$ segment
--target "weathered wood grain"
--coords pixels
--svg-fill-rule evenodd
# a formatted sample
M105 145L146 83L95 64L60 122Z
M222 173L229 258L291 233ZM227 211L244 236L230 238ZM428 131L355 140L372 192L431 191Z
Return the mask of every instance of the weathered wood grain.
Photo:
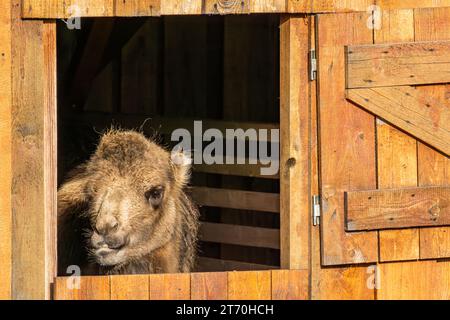
M68 9L73 3L80 7L80 16L87 17L112 16L153 16L158 14L165 15L188 15L213 14L273 13L319 13L350 12L365 12L367 19L370 19L371 5L377 4L382 10L445 7L450 7L450 0L367 0L323 0L319 1L303 0L230 0L144 0L100 0L77 0L64 1L58 0L23 0L25 5L23 16L27 18L66 18L70 16Z
M368 271L368 267L357 267L354 266L346 268L339 267L327 268L323 268L320 272L320 277L313 277L312 290L312 299L317 300L371 300L375 299L375 289L368 286L371 274Z
M368 8L376 2L373 0L324 0L320 1L300 0L287 0L287 12L293 13L298 12L320 13L343 12L353 12L362 11L366 12L370 9ZM369 17L369 14L366 15Z
M114 0L67 0L63 1L57 0L20 0L22 3L22 16L25 18L39 18L54 19L59 18L82 17L108 17L114 15Z
M322 265L339 265L353 263L366 263L378 260L378 236L376 232L368 232L353 234L346 233L344 229L344 191L376 188L375 129L375 121L374 117L345 100L345 76L343 72L345 65L343 46L350 43L359 44L372 42L372 31L366 27L366 18L364 14L356 13L346 14L318 15L318 58L320 62L318 75L319 91L319 114L320 122L327 125L320 125L320 157L322 208L321 225ZM336 29L337 24L341 27Z
M376 127L377 133L377 168L378 188L412 187L417 185L417 143L415 139L386 123L381 120L377 119ZM418 259L419 255L419 229L404 229L402 230L385 230L379 232L379 257L380 261L394 261ZM412 41L414 40L414 12L411 8L407 10L398 10L382 11L381 29L374 29L374 42L378 44L382 43Z
M161 15L196 15L202 13L202 0L192 0L188 1L184 0L161 0Z
M204 222L200 225L199 238L203 241L249 246L277 249L280 249L280 232L278 229L254 227L217 223Z
M189 191L193 199L199 206L205 206L248 210L252 210L265 212L280 213L280 194L238 190L202 187L191 187Z
M198 257L197 260L196 271L203 272L226 271L244 271L261 270L265 270L278 269L278 266L266 265L244 262L231 260L219 259L204 257Z
M286 5L287 1L283 0L253 0L248 2L250 2L250 10L248 10L252 13L270 13L285 12L286 10Z
M161 13L161 2L166 2L159 0L114 0L114 10L115 16L127 16L131 17L142 16L159 16Z
M403 130L415 137L439 150L445 154L450 156L450 111L447 105L436 99L431 96L424 95L420 95L418 90L412 87L406 86L352 89L347 90L347 98L374 114Z
M11 299L11 267L12 263L11 258L12 220L11 193L12 176L11 147L12 140L11 135L12 119L11 64L11 1L4 1L0 3L0 107L0 162L1 166L0 175L0 299Z
M419 161L418 170L418 177L419 185L426 186L450 185L450 158L443 155L423 144L419 142L418 147L418 157ZM415 17L415 36L418 41L423 41L450 40L450 8L435 8L433 9L416 9L414 13ZM450 227L442 227L440 228L424 228L420 230L420 256L422 259L450 257ZM419 94L438 100L447 105L450 105L449 85L435 85L431 86L418 87Z
M310 148L311 130L311 113L309 97L310 93L310 85L308 77L308 62L310 25L306 17L284 17L281 23L280 34L280 166L280 193L281 267L297 269L308 268L309 260L309 246L311 198Z
M271 285L272 289L272 300L307 300L309 297L309 270L272 270L271 273L272 281Z
M58 300L109 300L111 296L110 293L110 276L84 276L76 278L64 277L60 277L56 278L54 286L53 299Z
M190 300L190 274L153 274L149 275L150 287L149 296L150 300Z
M450 82L450 41L432 41L428 42L415 42L392 44L383 44L359 46L350 46L346 47L346 84L347 88L369 88L385 86L414 85L422 84L443 83Z
M244 271L240 272L228 272L228 299L233 300L271 300L271 271Z
M409 229L393 230L383 230L379 232L379 251L380 261L394 261L417 260L419 257L419 230L415 228L407 228Z
M204 0L204 13L211 14L242 14L250 12L250 1L246 0L243 1L239 0Z
M410 9L423 8L444 7L450 7L450 0L376 0L376 4L381 7L383 11L395 9Z
M213 272L209 273L191 273L191 300L226 300L228 296L228 276L226 272Z
M418 262L384 263L379 265L380 275L380 287L377 291L377 299L382 300L432 300L439 299L446 300L450 299L450 262L424 261L416 261Z
M56 75L55 71L56 41L54 22L46 25L43 21L23 21L20 17L20 0L12 1L12 38L21 40L12 42L12 142L13 181L11 190L12 196L12 206L14 211L12 223L13 228L12 243L12 297L16 299L50 299L50 284L53 280L56 254L54 238L56 225L52 211L55 207L54 198L55 154L49 154L55 147L55 113Z
M111 300L149 300L149 275L122 275L118 276L112 275L114 276L110 276L110 284Z
M44 135L43 139L44 155L44 200L45 222L44 230L45 234L45 245L46 253L45 270L46 282L51 284L57 273L57 188L57 179L58 175L57 168L57 78L57 33L55 21L45 21L43 27L44 80L43 85L44 96Z
M346 230L350 231L373 230L427 226L450 225L450 187L417 187L398 189L348 192L346 195Z

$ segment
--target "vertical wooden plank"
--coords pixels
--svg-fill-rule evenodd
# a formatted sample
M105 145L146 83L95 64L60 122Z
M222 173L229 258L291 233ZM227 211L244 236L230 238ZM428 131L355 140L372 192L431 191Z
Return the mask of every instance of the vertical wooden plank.
M150 300L189 300L191 296L190 291L190 274L153 274L149 276L150 286L149 296Z
M310 87L308 76L308 62L310 25L307 17L286 17L281 20L280 35L280 224L281 268L294 269L309 269L309 252L311 194L310 145L311 140Z
M378 243L377 232L349 233L344 233L344 191L375 188L376 184L375 135L375 120L373 116L345 100L344 45L372 43L372 31L367 26L367 18L365 14L359 13L348 13L346 14L324 14L318 16L319 101L320 115L320 137L322 214L321 221L322 253L322 264L331 265L374 262L378 260Z
M450 8L436 8L434 9L417 9L414 11L415 19L415 41L450 40ZM423 144L419 142L418 147L418 166L419 186L436 185L448 185L450 182L450 158L443 155ZM420 258L424 259L431 258L441 258L450 257L450 227L442 227L440 228L424 228L420 229ZM434 99L448 105L450 102L450 85L432 85L434 86L418 87L417 90L429 99Z
M11 158L11 106L12 108L11 88L11 1L4 1L0 3L0 107L0 162L1 166L0 175L0 299L11 299L11 250L12 227L11 206L11 181L12 177Z
M54 237L55 233L54 209L56 205L54 197L55 161L55 110L56 78L54 60L56 56L55 29L53 24L46 25L43 21L25 21L20 19L20 0L14 0L12 8L12 37L21 41L12 41L12 105L13 109L12 120L12 158L13 168L12 205L14 209L13 219L12 256L12 296L16 299L48 299L50 295L50 284L54 270L55 248Z
M233 300L271 300L271 271L242 271L240 272L228 272L228 299Z
M320 270L320 276L313 277L312 290L312 299L319 300L373 300L375 297L375 289L368 286L370 282L370 276L374 275L369 272L367 267L360 267L338 268L334 267Z
M56 243L57 235L57 54L56 25L56 21L45 21L43 27L44 63L44 81L43 85L44 95L44 190L44 204L45 220L44 224L45 242L45 253L46 257L45 264L45 284L52 284L57 274L57 241Z
M68 277L60 277L56 278L54 286L53 298L56 300L108 300L111 298L110 291L110 276L83 276L79 278L78 288L73 281L75 279Z
M271 270L272 281L271 285L272 289L272 300L305 300L309 298L309 270Z
M415 139L398 130L378 119L377 120L377 148L378 188L389 188L417 186L417 143ZM387 261L410 260L419 258L419 229L404 229L402 230L388 230L379 232L380 257L380 261ZM382 12L382 28L374 31L375 43L414 41L414 13L412 9L410 10L394 10Z
M402 300L406 299L411 300L430 300L441 299L446 300L450 299L450 262L424 261L416 261L418 262L384 263L379 265L380 271L380 287L377 291L377 298L381 300Z
M22 3L22 16L25 18L66 18L74 16L81 17L97 17L114 16L114 0L67 0L63 1L49 0L20 0Z
M228 280L226 272L215 272L211 273L191 273L191 300L227 300L228 296Z
M119 276L110 276L111 300L149 300L149 275L121 275Z
M312 228L311 237L311 258L310 293L310 298L315 300L338 299L359 299L372 300L375 296L375 289L370 289L367 285L367 279L371 275L367 273L367 267L331 268L323 268L321 264L321 246L320 229L318 225L317 227ZM319 89L313 83L312 88L311 104L316 107L312 109L312 131L318 133L312 136L312 176L313 174L312 186L313 194L319 194L320 187L319 182L319 155L318 134L320 134L320 125L319 121L320 106L318 102L320 95ZM313 33L312 40L318 50L321 45ZM316 29L317 19L311 22Z
M121 112L132 113L139 113L143 114L156 115L161 103L161 94L163 87L161 83L162 71L161 61L162 59L162 20L157 18L151 18L146 21L143 26L139 29L122 49L121 60L121 104L123 107Z
M115 12L115 16L128 16L132 17L141 16L159 16L161 7L161 0L114 0Z

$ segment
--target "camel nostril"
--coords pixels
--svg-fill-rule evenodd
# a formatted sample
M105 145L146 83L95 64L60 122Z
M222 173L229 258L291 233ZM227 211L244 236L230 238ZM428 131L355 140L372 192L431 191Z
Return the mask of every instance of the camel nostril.
M118 222L117 221L111 225L111 231L117 231L117 230L119 226Z
M117 231L119 227L119 223L117 219L111 216L107 216L97 220L97 221L93 227L94 231L95 231L99 234L104 236L111 232L115 232Z

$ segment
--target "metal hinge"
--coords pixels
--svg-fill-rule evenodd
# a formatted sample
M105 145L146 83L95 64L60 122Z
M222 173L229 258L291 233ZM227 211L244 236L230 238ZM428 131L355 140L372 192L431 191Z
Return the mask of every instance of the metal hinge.
M320 224L321 209L320 204L320 196L318 195L314 195L313 198L313 209L312 207L313 215L313 225L316 226Z
M310 80L312 81L316 80L317 76L317 65L316 50L312 49L309 53L309 66Z

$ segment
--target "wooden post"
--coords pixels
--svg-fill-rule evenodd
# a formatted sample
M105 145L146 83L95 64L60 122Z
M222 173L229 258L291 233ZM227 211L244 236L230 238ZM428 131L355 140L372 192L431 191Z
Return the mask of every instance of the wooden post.
M0 151L0 232L0 299L10 299L11 295L11 101L11 20L11 1L4 1L0 3Z
M12 45L12 188L12 206L13 210L12 229L12 299L50 299L50 284L55 276L56 252L55 248L56 222L56 79L56 26L55 22L27 21L20 19L20 0L13 0L12 5Z
M311 108L309 99L310 87L308 71L309 37L310 28L307 17L299 16L287 16L282 18L280 30L280 147L280 224L281 268L296 269L309 269L309 254L311 219L311 181L310 158L311 152L310 148L311 136Z

